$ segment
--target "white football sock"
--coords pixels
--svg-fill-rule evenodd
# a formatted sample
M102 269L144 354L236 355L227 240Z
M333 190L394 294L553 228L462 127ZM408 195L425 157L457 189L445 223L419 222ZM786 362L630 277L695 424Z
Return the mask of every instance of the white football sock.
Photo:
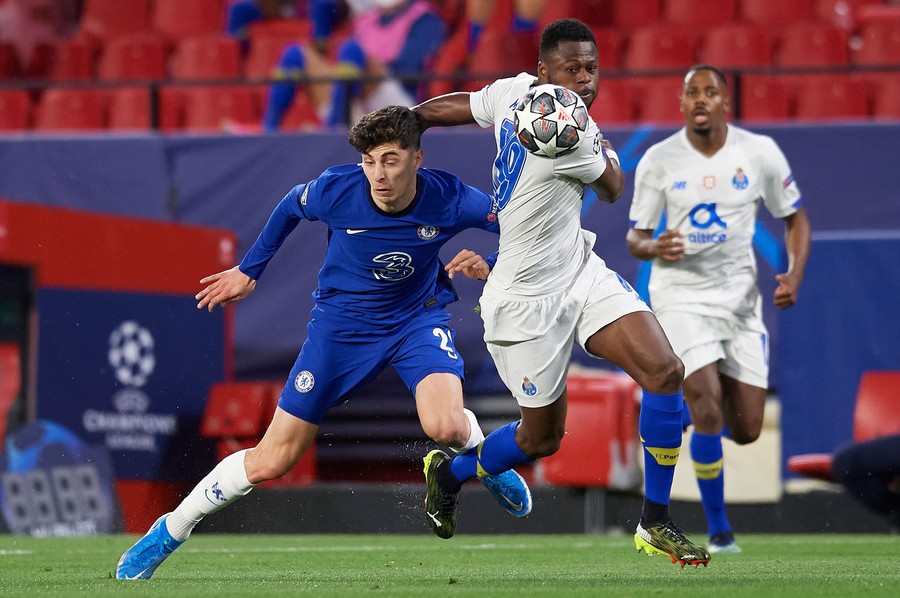
M455 453L460 454L465 453L471 449L476 447L486 438L479 424L475 415L471 410L464 408L463 411L470 423L470 435L464 446L458 448L450 447Z
M244 464L245 454L249 448L232 454L224 459L201 481L166 519L166 527L174 539L178 541L186 540L195 526L205 516L219 510L250 492L255 485L249 482Z

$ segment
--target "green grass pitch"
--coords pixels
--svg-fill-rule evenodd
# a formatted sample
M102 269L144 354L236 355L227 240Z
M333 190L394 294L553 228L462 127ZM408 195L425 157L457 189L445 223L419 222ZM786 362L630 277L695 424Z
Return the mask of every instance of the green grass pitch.
M570 596L651 597L670 596L733 598L743 597L900 596L900 535L740 535L741 555L715 555L708 568L678 567L662 556L647 557L635 550L630 536L546 535L459 536L447 541L424 535L219 535L198 533L169 558L149 581L124 582L114 579L114 569L120 554L137 539L129 535L79 538L32 538L0 535L0 595L25 596L149 595L170 596L383 596L436 597L503 596L564 598Z

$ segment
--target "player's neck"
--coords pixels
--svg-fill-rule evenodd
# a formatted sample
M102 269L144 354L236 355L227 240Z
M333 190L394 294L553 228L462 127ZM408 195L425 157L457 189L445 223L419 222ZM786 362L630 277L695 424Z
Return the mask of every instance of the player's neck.
M687 138L691 145L699 152L709 157L713 156L716 153L724 146L727 138L728 128L726 124L722 124L721 126L712 128L707 131L698 131L687 128Z

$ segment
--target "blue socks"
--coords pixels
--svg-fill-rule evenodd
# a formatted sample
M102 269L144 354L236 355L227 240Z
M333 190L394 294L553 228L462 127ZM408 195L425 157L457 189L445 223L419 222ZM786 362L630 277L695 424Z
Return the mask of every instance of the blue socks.
M645 472L645 497L657 505L668 505L670 501L671 488L674 476L674 469L678 459L682 438L682 415L683 397L681 392L664 395L660 395L644 390L639 420L639 430L643 448Z
M690 450L703 507L708 523L710 537L722 532L731 531L731 527L725 512L723 457L721 435L713 435L701 434L694 431L690 443Z
M450 464L450 470L458 481L463 482L476 476L483 477L488 475L501 473L518 465L533 460L520 449L515 440L515 432L520 422L516 421L508 424L491 432L480 445L464 454L456 456Z

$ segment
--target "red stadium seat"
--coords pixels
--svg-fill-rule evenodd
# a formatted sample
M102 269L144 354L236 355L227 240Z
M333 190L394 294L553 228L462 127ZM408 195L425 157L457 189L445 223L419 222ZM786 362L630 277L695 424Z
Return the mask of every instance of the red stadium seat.
M28 92L23 90L0 90L0 131L12 131L28 129L31 123L31 101Z
M837 120L865 118L868 114L865 85L862 79L845 75L809 75L795 78L796 102L794 116L798 119L821 120Z
M14 45L9 43L0 42L0 79L8 79L20 77L24 71L16 49Z
M635 104L637 108L636 120L663 125L670 125L681 124L685 121L680 109L680 99L684 80L680 77L663 76L665 77L647 77L631 80L636 89L635 95L636 99Z
M91 80L95 77L95 49L93 45L78 39L64 39L58 41L55 45L52 65L49 74L49 78L58 81Z
M897 391L900 386L900 371L868 371L863 373L857 393L854 413L853 432L853 441L857 443L900 433L900 395ZM831 481L831 473L832 453L817 453L791 456L787 461L787 468L798 475Z
M250 87L204 87L202 88L185 88L183 93L185 97L184 112L184 130L194 132L220 132L232 121L240 123L258 123L261 119L261 109L258 91Z
M889 22L896 22L900 21L900 7L894 3L889 4L884 2L879 2L871 1L859 7L854 11L854 15L857 26L862 27L875 22L880 22L884 23Z
M850 30L855 26L855 12L861 7L868 4L872 4L879 0L815 0L812 13L813 17L821 21Z
M739 17L745 21L766 27L778 29L787 26L809 20L812 7L812 0L740 0Z
M683 26L690 26L705 27L721 25L734 21L737 11L737 0L719 0L712 2L705 0L668 0L664 3L662 15L665 22Z
M612 25L617 28L627 30L646 27L659 21L661 14L661 0L613 0L612 5Z
M118 81L148 79L162 79L166 78L167 54L167 45L164 39L153 33L138 33L113 38L104 45L103 54L98 67L98 79L106 81Z
M599 66L603 69L617 69L621 67L622 61L623 38L618 30L611 28L593 29L598 48Z
M81 17L79 32L97 39L104 40L115 36L147 30L150 24L150 0L85 0Z
M66 131L103 129L106 124L106 107L105 96L101 91L75 89L51 88L44 92L38 106L34 125L34 129L40 131Z
M525 32L516 33L495 29L483 32L477 48L471 55L468 62L468 72L471 76L471 83L476 89L492 82L497 74L507 74L512 75L525 71L533 72L538 52L538 38L537 34Z
M630 35L624 61L625 68L632 70L666 70L678 68L685 68L695 63L694 48L697 36L689 30L665 26L655 25L635 30Z
M634 96L634 91L629 81L625 79L601 79L598 87L597 96L591 106L589 113L602 131L607 125L622 125L631 124L635 119Z
M294 100L291 106L285 114L279 128L282 131L300 131L319 128L321 124L316 108L310 99L305 89L297 89Z
M110 91L109 96L108 128L123 130L149 130L151 126L151 113L150 90L146 88L118 88Z
M471 91L464 80L450 80L452 76L465 74L469 54L468 49L469 31L465 25L457 29L438 51L432 69L432 73L437 78L429 83L428 92L429 98L455 91Z
M871 114L875 118L881 118L895 120L900 120L900 73L886 74L880 72L865 76Z
M784 29L780 38L779 46L776 55L776 64L783 67L841 66L849 63L848 33L843 29L827 24L810 22L797 24Z
M893 21L889 20L868 22L861 26L859 32L859 47L855 53L854 60L857 64L866 65L895 65L900 64L900 20Z
M299 20L278 20L274 21L262 21L251 25L249 29L249 52L244 63L244 75L250 78L256 78L267 79L271 77L274 68L277 64L285 47L290 44L307 41L309 37L309 25L307 21Z
M773 38L766 29L755 25L735 23L721 26L710 29L705 35L698 52L699 62L714 65L720 68L761 67L770 66L772 62Z
M172 77L176 79L201 79L238 78L242 73L242 60L240 46L238 42L221 34L214 34L203 36L182 39L177 45L173 56L172 67Z
M787 120L791 115L791 101L790 88L785 79L777 76L757 75L745 75L741 78L740 107L740 120L750 122L759 122Z
M540 460L544 478L549 484L558 486L628 488L639 478L638 452L639 440L638 425L639 405L636 399L639 386L627 375L606 373L602 375L570 375L567 380L569 402L565 426L567 431L556 454Z
M154 0L154 8L152 16L153 28L171 39L175 39L223 31L225 9L223 0Z
M186 99L185 94L185 88L172 86L170 87L164 87L159 90L159 130L165 133L170 133L180 131L184 128L184 116Z

